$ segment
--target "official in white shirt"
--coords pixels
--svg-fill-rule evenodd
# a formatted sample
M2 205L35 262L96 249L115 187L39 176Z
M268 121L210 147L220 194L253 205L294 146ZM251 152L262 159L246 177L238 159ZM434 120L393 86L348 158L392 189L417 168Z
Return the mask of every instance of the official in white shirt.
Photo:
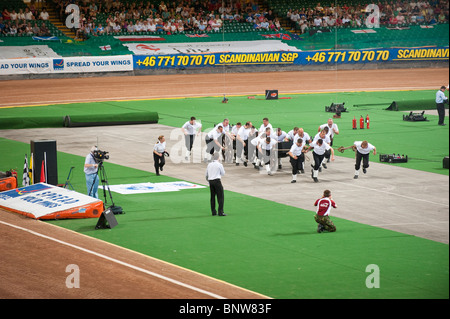
M165 164L165 150L166 146L165 137L162 135L158 137L158 141L155 145L153 151L154 165L157 177L158 176L160 175L160 171L163 171L163 168Z
M445 126L446 124L444 123L445 115L445 103L448 103L448 99L445 95L444 92L446 88L445 86L441 86L441 87L436 93L436 100L435 100L438 113L439 116L438 125Z
M222 216L227 216L224 212L224 191L223 186L221 182L221 178L225 175L225 171L223 165L220 163L219 158L220 157L219 153L214 153L212 162L208 164L206 171L206 178L209 184L210 188L210 198L211 212L213 216L217 215ZM218 210L216 210L216 198L217 196Z
M372 150L374 155L376 155L376 148L365 140L363 141L355 141L353 147L356 151L356 157L355 172L354 179L357 179L359 175L359 171L361 164L361 159L363 162L363 172L365 175L369 166L369 155Z
M185 159L188 160L191 154L191 150L194 142L195 136L196 136L201 133L202 125L196 121L196 117L192 116L189 121L188 121L183 125L181 129L183 133L185 136L185 143L187 151L186 152Z
M293 144L289 152L288 153L290 157L290 161L292 168L292 179L291 183L296 183L296 181L297 175L299 171L304 172L303 168L304 156L304 152L303 152L305 144L301 138L297 139L297 140L295 144Z
M313 149L313 153L314 163L315 163L312 170L312 177L314 181L314 182L318 182L318 176L319 168L325 156L325 152L329 150L331 153L331 160L334 161L334 152L333 148L332 148L320 138L316 141L314 141L308 146L310 147L306 150L308 151L312 149Z

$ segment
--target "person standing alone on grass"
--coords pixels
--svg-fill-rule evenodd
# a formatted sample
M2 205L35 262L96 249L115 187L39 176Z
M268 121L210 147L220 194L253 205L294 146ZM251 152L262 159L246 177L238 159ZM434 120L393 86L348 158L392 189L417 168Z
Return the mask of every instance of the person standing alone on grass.
M447 124L444 123L445 113L445 103L448 103L448 99L445 95L444 92L446 88L445 86L441 86L441 87L436 93L436 100L435 100L438 113L439 117L438 125L439 125L443 126Z
M329 215L331 208L337 208L336 204L331 198L331 190L325 190L322 198L316 200L314 206L317 206L317 212L315 216L314 215L315 220L318 224L317 232L322 233L323 231L334 232L336 231L336 228L332 221L330 220Z
M206 171L206 178L210 186L210 198L211 212L213 216L217 215L216 204L216 198L217 196L218 208L218 216L226 216L223 209L224 205L224 190L221 181L221 177L225 175L225 171L223 165L220 163L219 158L220 157L219 153L214 153L212 162L208 164Z
M154 165L157 177L158 176L160 175L160 170L163 171L163 168L165 164L165 148L166 146L165 137L162 135L158 137L158 141L155 145L153 151Z

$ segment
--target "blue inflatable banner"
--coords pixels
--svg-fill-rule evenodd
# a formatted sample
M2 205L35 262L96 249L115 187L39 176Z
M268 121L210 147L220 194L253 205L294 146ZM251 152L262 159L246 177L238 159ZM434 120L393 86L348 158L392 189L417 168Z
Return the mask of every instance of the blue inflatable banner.
M427 47L425 48L401 48L379 49L351 50L296 51L271 52L251 53L222 53L159 55L134 55L133 60L134 70L140 70L183 68L230 66L271 65L312 65L345 64L377 63L407 61L442 61L449 60L449 47Z

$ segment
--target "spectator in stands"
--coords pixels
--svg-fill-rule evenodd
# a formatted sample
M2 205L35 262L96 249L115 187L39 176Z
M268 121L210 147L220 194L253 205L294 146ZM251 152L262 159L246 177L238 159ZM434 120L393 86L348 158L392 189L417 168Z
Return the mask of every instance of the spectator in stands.
M25 7L25 11L24 14L25 18L27 21L34 20L35 20L35 18L32 11L27 7L26 9Z
M46 9L47 8L43 8L42 12L40 13L39 18L40 20L44 20L45 21L49 19L49 14Z
M9 16L10 16L10 20L12 21L16 21L18 16L15 10L13 9Z
M50 32L47 27L45 23L41 23L39 34L41 36L49 36L51 35Z
M19 9L19 13L17 15L17 20L24 20L26 19L25 16L23 9Z
M2 13L3 20L6 22L7 21L11 20L10 13L7 8L4 8L3 12Z
M0 13L0 34L3 34L3 31L5 27L5 25L3 21L3 19Z

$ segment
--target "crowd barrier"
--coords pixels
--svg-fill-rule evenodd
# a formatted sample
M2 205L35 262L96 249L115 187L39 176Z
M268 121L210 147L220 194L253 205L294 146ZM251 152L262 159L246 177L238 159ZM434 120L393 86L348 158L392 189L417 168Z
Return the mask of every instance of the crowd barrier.
M317 66L355 64L396 63L424 61L436 62L449 60L449 47L422 47L420 48L399 48L377 49L345 50L295 51L232 53L181 54L163 55L133 55L111 56L80 57L42 58L16 59L8 59L0 60L0 75L22 74L75 73L104 72L132 71L137 70L182 69L229 66L260 66L264 65Z

